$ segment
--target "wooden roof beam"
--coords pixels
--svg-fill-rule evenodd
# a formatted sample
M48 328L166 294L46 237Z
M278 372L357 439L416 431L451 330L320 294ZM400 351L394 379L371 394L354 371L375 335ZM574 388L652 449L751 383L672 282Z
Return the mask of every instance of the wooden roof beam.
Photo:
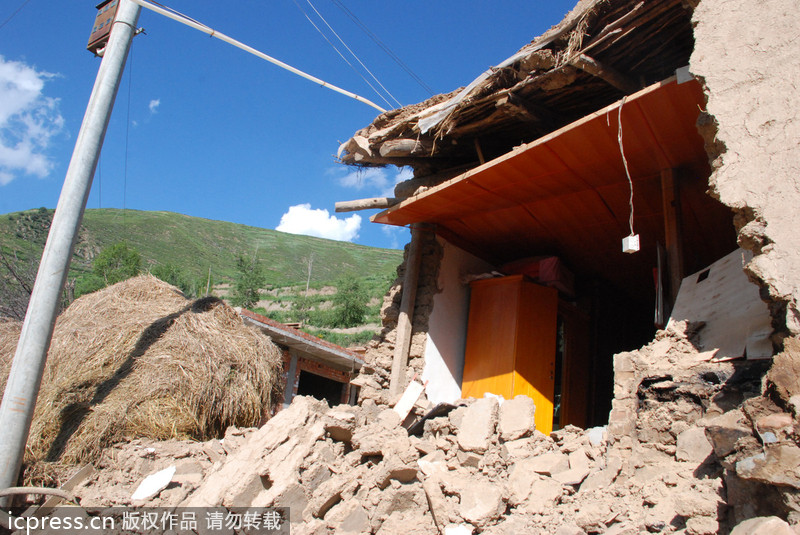
M379 149L380 156L386 158L416 156L433 156L434 145L432 140L427 138L421 138L419 139L391 139L382 143Z
M398 199L391 197L378 197L374 198L369 198L350 201L341 201L335 203L335 212L347 212L371 209L386 209L398 203Z
M626 94L631 94L641 89L640 85L627 76L618 71L612 67L608 66L585 54L581 54L570 60L570 64L592 75L602 79L619 90Z
M534 103L513 93L509 92L498 99L496 106L502 109L506 109L510 114L531 122L536 122L542 124L546 129L550 130L554 129L559 123L559 118L557 114L545 107Z

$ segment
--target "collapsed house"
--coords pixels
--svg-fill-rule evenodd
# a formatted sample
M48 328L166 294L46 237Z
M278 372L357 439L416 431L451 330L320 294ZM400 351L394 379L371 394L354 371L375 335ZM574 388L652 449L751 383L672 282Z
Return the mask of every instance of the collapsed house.
M344 164L363 167L391 165L412 167L415 176L395 187L395 197L341 203L349 208L385 208L371 218L378 223L412 227L412 242L384 310L385 337L366 354L361 397L392 405L415 376L427 385L416 411L468 397L529 395L536 403L536 429L545 432L572 424L585 428L606 423L613 441L628 451L646 443L653 455L674 455L678 435L697 424L715 445L721 434L704 419L724 415L732 422L753 424L768 412L795 416L784 449L772 451L757 432L744 433L766 449L733 441L715 453L721 460L736 450L741 467L729 457L729 487L747 488L742 479L776 486L784 492L781 515L798 510L797 385L782 388L764 377L774 354L788 370L796 369L792 338L799 334L798 301L800 290L796 201L798 170L797 72L793 43L800 31L787 2L777 0L758 5L713 0L648 2L622 1L580 1L564 21L460 90L381 115L340 147L339 157ZM752 474L751 465L777 464L776 474ZM665 408L680 400L692 402L677 418ZM662 403L661 428L643 417ZM765 389L767 412L752 408ZM772 369L773 377L794 374ZM668 419L684 423L671 430Z
M229 428L223 440L186 444L140 441L110 447L98 464L99 472L73 489L83 506L131 505L288 508L292 533L559 533L792 534L800 523L800 351L798 313L800 289L796 202L799 163L796 78L798 22L786 0L761 2L584 0L557 26L462 90L382 115L342 146L341 159L350 165L411 165L415 178L398 185L395 200L363 201L362 206L392 205L372 219L378 222L412 226L412 241L382 310L384 330L368 348L359 374L351 383L360 387L360 405L332 407L302 396L259 429ZM169 469L174 477L145 501L132 498L144 475ZM397 401L418 384L425 385L404 425Z
M797 148L788 133L794 113L786 74L772 85L762 53L780 63L782 39L770 29L776 20L789 24L779 1L750 18L745 7L730 6L720 15L713 0L696 6L678 0L665 2L580 2L564 21L461 90L383 114L340 147L341 161L354 166L412 166L415 177L397 186L389 207L371 218L378 223L412 226L414 257L423 273L416 291L425 297L412 311L417 353L411 352L412 366L403 372L403 384L416 372L428 382L427 397L436 403L500 389L506 397L530 389L549 392L547 402L561 404L553 424L589 426L607 421L613 386L612 355L644 345L665 324L685 276L699 272L741 247L756 255L743 266L750 279L758 284L771 313L772 327L765 331L763 318L753 319L733 357L769 357L784 338L798 332L795 271L797 234L789 231L796 214L785 205L790 196L765 198L769 191L792 192L797 165L788 154ZM534 368L547 371L538 379L517 353L522 345L543 347ZM501 338L510 342L509 355L488 364ZM493 271L509 276L501 280L468 282ZM485 378L511 374L505 384L484 385ZM724 34L746 19L747 35ZM409 254L405 272L417 271Z

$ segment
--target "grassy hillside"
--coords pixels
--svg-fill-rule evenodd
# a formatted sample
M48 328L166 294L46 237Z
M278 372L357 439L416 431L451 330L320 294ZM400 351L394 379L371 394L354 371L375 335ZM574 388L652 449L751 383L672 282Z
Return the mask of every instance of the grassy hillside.
M402 251L375 248L348 243L291 234L226 222L209 220L167 212L151 212L111 209L91 209L86 211L72 268L78 272L90 269L91 260L103 247L123 240L140 252L146 266L158 263L172 263L195 277L205 276L211 266L213 279L219 282L232 279L235 274L235 259L238 254L255 255L265 267L268 283L275 286L288 286L307 282L307 258L313 255L312 283L332 282L347 274L362 278L374 275L384 279L393 273L402 258ZM0 244L5 252L16 252L24 258L40 255L45 242L52 211L31 210L0 216Z
M188 279L204 281L210 269L213 283L223 286L233 280L236 274L236 259L238 255L256 256L264 271L268 286L274 288L295 287L280 293L291 302L300 290L304 291L308 275L308 259L312 259L311 288L336 286L337 281L349 276L358 279L372 303L366 321L375 321L378 307L374 303L388 288L402 259L402 251L369 247L343 242L290 234L226 222L209 220L166 212L152 212L112 209L89 209L85 214L69 275L70 279L79 278L92 270L92 261L102 249L112 244L124 241L140 253L145 271L161 264L177 266ZM53 212L42 208L22 212L0 215L0 249L7 258L13 258L22 265L34 267L41 256ZM293 320L290 303L284 309L289 311L277 319ZM268 294L264 299L276 299Z

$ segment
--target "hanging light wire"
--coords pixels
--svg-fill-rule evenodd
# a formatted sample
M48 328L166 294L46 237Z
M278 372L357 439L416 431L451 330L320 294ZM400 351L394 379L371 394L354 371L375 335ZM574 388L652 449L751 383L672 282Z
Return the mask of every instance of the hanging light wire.
M331 0L338 7L372 40L410 76L431 96L435 94L433 90L415 73L386 45L348 8L339 0Z
M382 112L388 111L373 102L352 92L345 90L302 71L238 41L199 22L173 9L143 0L130 0L140 6L155 12L200 31L234 46L315 83L368 105Z
M317 9L310 0L306 0L309 5L330 31L377 84L395 103L398 108L403 106L394 96L377 78L340 36ZM359 70L352 65L318 26L314 22L300 5L297 0L292 0L306 18L339 55L369 86L385 102L390 106L395 106L391 103L368 81Z
M630 193L629 203L630 209L629 223L630 231L630 236L635 236L634 227L634 188L627 161L624 154L622 138L622 120L621 122L622 110L627 96L624 96L620 104L618 111L618 142L623 163L627 179L629 183Z

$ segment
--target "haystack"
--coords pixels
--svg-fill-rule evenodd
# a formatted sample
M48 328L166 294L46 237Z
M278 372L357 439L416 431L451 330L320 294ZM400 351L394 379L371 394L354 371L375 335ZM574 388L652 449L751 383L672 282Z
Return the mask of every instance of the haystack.
M113 443L135 437L193 439L203 440L222 435L228 426L255 426L270 411L282 388L279 350L265 335L244 325L237 313L217 298L209 297L190 302L175 288L149 275L133 278L76 300L59 318L56 326L28 443L27 466L53 463L57 466L81 464L96 460L102 449Z

